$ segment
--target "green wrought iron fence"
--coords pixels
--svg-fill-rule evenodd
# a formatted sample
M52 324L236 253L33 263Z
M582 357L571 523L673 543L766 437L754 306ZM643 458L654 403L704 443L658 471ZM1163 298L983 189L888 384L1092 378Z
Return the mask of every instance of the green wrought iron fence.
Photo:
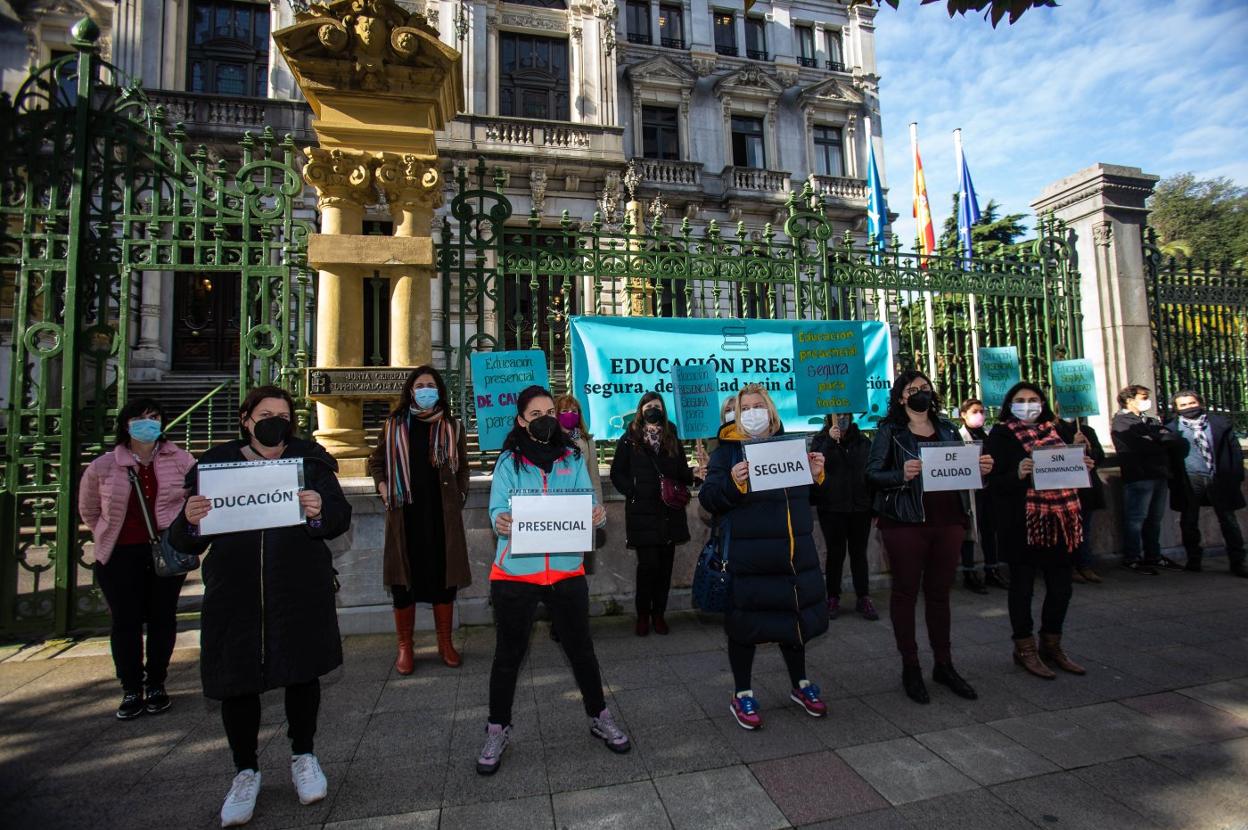
M1157 246L1155 233L1149 229L1144 252L1154 355L1156 398L1168 412L1173 394L1183 390L1197 390L1209 408L1229 415L1240 432L1248 431L1248 277L1243 268L1234 268L1228 263L1215 264L1165 256Z
M296 218L294 201L303 191L293 139L266 132L242 137L235 161L211 161L205 148L189 148L182 126L166 127L161 109L150 105L140 90L97 54L98 29L87 19L73 27L74 52L35 70L13 100L0 98L0 317L0 336L10 341L0 443L0 634L63 632L96 621L103 609L77 513L76 490L82 465L108 446L118 405L126 399L135 307L144 275L190 271L240 279L241 346L237 394L260 382L280 382L302 398L303 367L308 364L312 279L306 267L307 223Z
M565 215L551 224L537 216L515 217L503 191L506 177L478 162L474 170L456 170L457 192L442 223L437 246L442 313L438 347L450 375L457 409L475 424L467 357L472 351L539 348L548 354L554 391L569 389L571 368L568 317L577 314L730 318L881 319L892 326L897 367L915 366L929 372L952 407L977 390L976 349L980 346L1017 345L1024 376L1047 382L1051 360L1082 355L1078 284L1063 224L1044 216L1037 219L1037 238L1004 255L975 257L969 269L958 255L922 257L901 251L896 243L881 255L848 234L837 240L820 199L807 188L789 197L783 227L722 229L714 220L697 231L686 218L672 229L657 210L644 221L631 212L616 226L597 215L585 222Z

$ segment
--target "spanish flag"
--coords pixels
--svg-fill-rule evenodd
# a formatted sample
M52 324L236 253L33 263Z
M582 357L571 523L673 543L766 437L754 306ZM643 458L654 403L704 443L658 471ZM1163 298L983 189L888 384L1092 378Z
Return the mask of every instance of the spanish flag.
M934 253L936 244L932 217L918 145L917 132L917 122L911 122L910 127L914 171L913 190L913 215L915 219L921 257L921 264L926 264L928 256Z

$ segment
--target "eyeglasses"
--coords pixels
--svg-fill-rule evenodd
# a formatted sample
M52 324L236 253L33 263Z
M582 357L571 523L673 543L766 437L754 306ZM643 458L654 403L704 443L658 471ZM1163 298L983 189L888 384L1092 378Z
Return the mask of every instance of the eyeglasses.
M919 392L931 392L932 390L930 386L925 385L923 386L915 386L909 387L903 390L903 394L908 395L912 395Z

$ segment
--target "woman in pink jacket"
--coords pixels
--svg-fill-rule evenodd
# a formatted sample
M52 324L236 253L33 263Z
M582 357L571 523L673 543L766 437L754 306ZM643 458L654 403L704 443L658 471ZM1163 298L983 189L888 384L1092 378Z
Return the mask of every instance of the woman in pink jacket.
M162 439L165 416L160 404L151 398L131 400L119 411L114 449L95 459L84 472L79 489L79 513L93 533L96 578L109 606L112 621L111 648L117 675L123 689L123 698L115 716L126 721L145 713L163 712L172 705L164 686L176 635L176 609L185 576L161 577L154 572L149 535L131 477L132 471L141 487L158 532L170 526L187 498L183 480L195 461L189 453ZM143 653L143 626L147 625L146 664Z

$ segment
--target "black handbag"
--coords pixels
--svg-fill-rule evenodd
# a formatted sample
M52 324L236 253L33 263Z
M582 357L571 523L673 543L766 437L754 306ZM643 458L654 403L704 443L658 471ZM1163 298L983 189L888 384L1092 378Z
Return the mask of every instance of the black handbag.
M148 533L154 570L157 576L164 577L180 576L200 568L200 556L184 553L175 549L170 542L168 529L157 534L154 520L136 472L133 467L127 468L130 481L137 495L141 513Z
M696 564L692 584L692 600L694 605L702 611L710 613L725 613L729 610L731 602L732 576L729 567L728 557L730 538L730 527L726 521L717 521L710 538L700 554Z

